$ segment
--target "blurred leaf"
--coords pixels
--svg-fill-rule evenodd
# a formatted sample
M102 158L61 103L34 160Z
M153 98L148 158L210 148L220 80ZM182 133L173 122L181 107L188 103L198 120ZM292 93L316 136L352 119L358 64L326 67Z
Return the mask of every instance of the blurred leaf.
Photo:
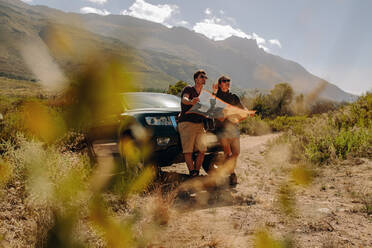
M73 214L71 215L61 216L59 215L55 216L55 222L52 228L48 231L47 238L46 246L44 247L51 248L63 248L67 247L76 248L81 248L85 247L84 245L74 239L74 234L73 236L74 229L74 225L76 225L77 217Z
M280 186L278 194L279 207L285 214L290 215L294 214L295 212L295 201L294 192L292 188L287 184L284 184Z
M254 236L254 247L257 248L284 248L284 245L279 241L278 241L271 237L271 235L265 230L261 230L257 232L256 232Z
M38 102L27 102L23 107L22 113L24 118L26 128L34 135L43 141L49 143L55 141L59 137L66 131L64 122L60 115L53 111L53 110Z
M101 54L93 57L89 59L87 64L73 77L72 82L62 97L65 100L61 100L67 107L66 119L68 124L72 127L85 128L103 121L109 118L118 118L123 111L123 105L121 93L135 90L134 81L128 65L124 62L117 58L108 58Z
M151 166L147 166L138 177L131 185L129 190L129 194L137 193L140 192L146 188L151 182L154 179L155 175L155 171L153 167Z
M71 37L68 35L69 33L63 26L59 25L49 25L41 34L52 53L58 56L70 55L74 52L75 48Z
M300 185L305 186L309 185L312 181L312 175L313 175L312 171L304 166L301 166L301 165L297 167L293 169L292 168L291 175L292 179L296 182L295 183Z
M85 184L84 183L83 175L82 175L80 170L74 169L72 169L72 170L66 173L62 179L57 183L55 192L56 196L57 199L62 202L67 206L72 203L72 201L82 197L83 196L78 194L82 192L83 192Z
M120 152L124 158L128 160L131 164L137 164L140 160L141 155L141 151L140 149L131 137L127 136L125 136L119 141Z
M133 225L132 221L127 221L121 224L111 217L107 211L107 207L105 205L103 200L100 196L96 196L92 202L90 208L90 217L94 225L99 231L103 233L104 238L107 243L107 247L121 248L124 247L134 247L134 242L133 231L132 229Z
M6 162L1 159L0 160L0 187L1 187L7 183L11 178L13 174L13 172L12 168L9 163Z

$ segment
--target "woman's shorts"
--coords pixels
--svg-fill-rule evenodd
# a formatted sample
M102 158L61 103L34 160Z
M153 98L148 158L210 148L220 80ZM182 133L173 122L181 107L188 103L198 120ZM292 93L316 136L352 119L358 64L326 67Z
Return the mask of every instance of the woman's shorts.
M202 123L185 122L182 122L178 123L178 128L180 135L182 145L183 153L191 153L195 151L205 152L207 150L206 137L206 133L204 129L204 124Z
M222 127L220 131L217 131L217 135L219 139L226 138L239 138L240 136L240 131L238 125L231 123L224 123L223 129Z

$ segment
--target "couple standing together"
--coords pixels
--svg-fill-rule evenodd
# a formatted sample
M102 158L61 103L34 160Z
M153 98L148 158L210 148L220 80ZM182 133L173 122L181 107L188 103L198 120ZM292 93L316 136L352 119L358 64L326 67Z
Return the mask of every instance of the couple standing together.
M205 136L204 124L203 120L206 118L201 115L192 113L186 113L194 105L199 102L199 96L208 78L205 71L199 70L194 73L195 86L186 86L181 93L181 112L178 119L178 127L181 139L182 147L186 163L189 170L190 176L194 177L199 175L199 171L202 165L207 147ZM229 181L230 185L235 186L237 183L237 177L234 171L240 150L239 129L237 124L226 119L224 120L217 120L217 134L219 141L223 147L225 159L224 163L227 167L227 171L229 174ZM230 79L225 76L221 76L213 87L213 94L225 102L238 107L244 109L238 97L234 94L230 93ZM199 152L194 162L192 155L194 151Z

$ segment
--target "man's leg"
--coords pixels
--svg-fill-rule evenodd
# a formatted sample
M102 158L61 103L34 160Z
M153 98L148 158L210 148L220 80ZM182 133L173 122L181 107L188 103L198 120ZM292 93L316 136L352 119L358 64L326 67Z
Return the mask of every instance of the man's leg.
M195 165L195 170L199 171L201 167L204 160L204 157L205 153L203 152L199 152L196 158Z
M184 155L185 161L189 170L190 171L194 170L194 164L192 158L192 153L184 153Z
M178 128L180 135L182 146L185 161L189 170L190 174L194 170L194 163L192 158L192 154L194 149L194 144L196 137L195 132L193 132L193 123L183 122L182 122L178 124Z
M200 124L199 126L199 130L196 130L197 134L196 136L196 140L195 144L198 151L198 155L197 156L194 164L195 166L195 170L200 171L200 169L203 163L206 150L207 150L207 144L206 135L203 124Z

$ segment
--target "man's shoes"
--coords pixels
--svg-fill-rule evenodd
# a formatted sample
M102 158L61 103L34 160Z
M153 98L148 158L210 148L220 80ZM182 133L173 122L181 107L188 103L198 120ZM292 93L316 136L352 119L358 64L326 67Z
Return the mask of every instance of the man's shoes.
M197 177L199 175L199 171L197 170L191 170L190 173L190 177Z
M229 185L233 187L236 187L237 183L238 185L237 177L235 173L231 173L229 177Z

